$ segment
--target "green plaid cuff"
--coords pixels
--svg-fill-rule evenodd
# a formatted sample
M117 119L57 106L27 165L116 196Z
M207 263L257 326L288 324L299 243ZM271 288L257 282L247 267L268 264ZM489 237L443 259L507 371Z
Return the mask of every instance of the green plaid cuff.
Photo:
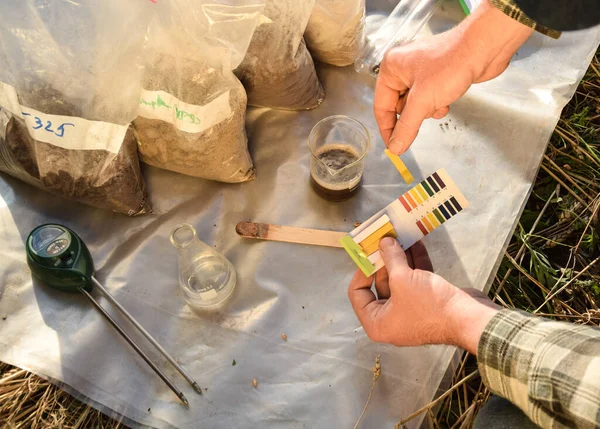
M546 27L537 23L528 16L515 4L514 0L490 0L491 4L508 16L529 27L552 38L557 39L561 36L561 32ZM552 7L549 4L548 7Z
M494 316L483 332L478 347L478 365L484 383L492 392L508 399L525 412L533 422L543 427L554 428L572 427L589 428L600 428L600 329L592 327L548 320L514 310L503 310Z

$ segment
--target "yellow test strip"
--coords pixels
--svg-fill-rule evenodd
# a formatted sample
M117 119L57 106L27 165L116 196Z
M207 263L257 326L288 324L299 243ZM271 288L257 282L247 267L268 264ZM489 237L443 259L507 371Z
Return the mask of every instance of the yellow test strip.
M374 243L378 244L379 241L385 236L391 232L395 233L392 224L388 222L372 234L366 238L361 242L360 241L360 246L364 248L368 247Z
M361 244L361 247L364 251L364 253L370 256L371 255L379 250L379 243L382 238L390 236L389 237L397 238L397 234L396 234L395 230L392 229L391 231L380 237L376 240L367 246L362 246Z
M413 183L414 179L412 175L403 162L400 157L395 155L386 148L385 153L394 165L403 178L407 184Z

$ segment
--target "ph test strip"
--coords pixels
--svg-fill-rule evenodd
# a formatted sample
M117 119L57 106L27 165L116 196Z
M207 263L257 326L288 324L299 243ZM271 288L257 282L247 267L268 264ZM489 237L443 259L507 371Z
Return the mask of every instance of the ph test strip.
M414 179L412 175L406 166L402 161L399 156L393 154L389 149L385 149L385 153L391 161L403 178L407 184L413 183Z
M384 265L378 250L380 240L387 236L396 238L404 250L409 248L414 243L443 225L454 216L461 212L469 206L466 199L444 169L440 169L408 191L358 227L342 240L343 245L365 275L370 276Z

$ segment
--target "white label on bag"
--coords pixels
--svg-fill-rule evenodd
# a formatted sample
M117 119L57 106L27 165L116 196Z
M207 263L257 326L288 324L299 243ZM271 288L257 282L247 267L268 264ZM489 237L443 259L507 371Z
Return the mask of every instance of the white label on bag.
M138 115L150 119L157 119L170 123L180 130L189 133L199 133L214 126L231 117L232 113L229 101L230 97L230 91L228 91L207 104L202 106L195 105L182 102L172 95L163 91L151 91L145 90L142 93Z
M97 121L91 121L76 117L46 114L30 108L20 105L16 89L10 85L0 82L0 109L6 109L15 116L25 120L30 136L36 140L71 150L102 150L118 154L129 126Z

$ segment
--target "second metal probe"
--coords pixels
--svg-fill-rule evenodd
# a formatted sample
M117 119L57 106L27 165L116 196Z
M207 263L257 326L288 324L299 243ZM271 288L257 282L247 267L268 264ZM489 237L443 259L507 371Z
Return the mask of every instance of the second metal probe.
M168 386L179 398L185 405L189 407L189 403L187 399L184 395L174 384L150 359L132 339L128 335L99 303L94 299L92 295L83 288L79 288L80 292L85 295L107 320L135 350L153 370Z
M138 323L128 311L108 292L96 278L92 276L92 281L94 284L111 303L120 310L125 317L140 331L149 342L153 344L156 348L190 384L198 394L202 395L202 389L181 366L176 361L151 335L142 325Z

